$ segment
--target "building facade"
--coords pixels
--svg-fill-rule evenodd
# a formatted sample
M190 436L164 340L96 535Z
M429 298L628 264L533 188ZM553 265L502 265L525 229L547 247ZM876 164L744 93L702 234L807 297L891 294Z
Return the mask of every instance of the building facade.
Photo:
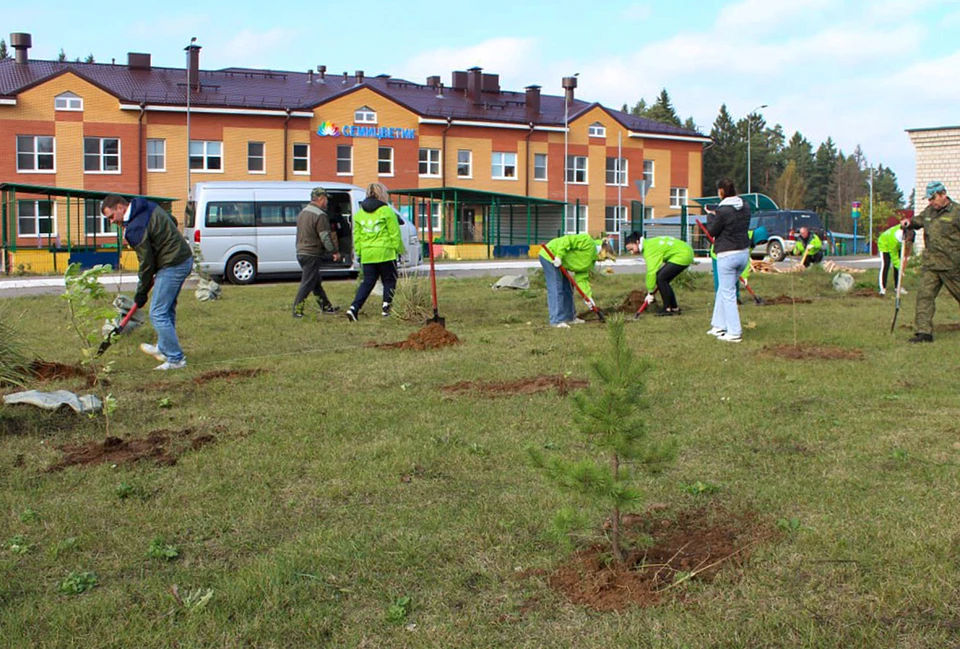
M957 197L960 193L960 126L909 129L907 132L915 148L916 156L916 169L915 190L916 204L915 209L919 212L926 206L925 191L928 182L938 180L943 181L950 195Z

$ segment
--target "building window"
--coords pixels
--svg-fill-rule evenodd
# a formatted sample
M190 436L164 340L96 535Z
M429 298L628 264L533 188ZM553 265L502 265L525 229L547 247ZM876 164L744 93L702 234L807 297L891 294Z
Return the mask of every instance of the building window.
M115 232L107 217L103 216L101 212L101 201L96 199L84 199L85 232L86 236L99 235L115 235Z
M377 124L377 113L371 108L365 106L355 110L354 122L360 124Z
M83 99L74 93L67 91L55 97L55 110L60 111L83 111Z
M190 170L204 172L223 172L222 157L223 149L221 141L195 141L191 140L189 144L189 160Z
M293 151L292 166L294 174L307 175L310 173L309 155L309 145L301 143L293 143Z
M655 186L654 181L654 172L655 166L653 160L644 160L643 165L643 180L646 181L648 189Z
M352 145L337 145L337 175L352 175Z
M440 177L440 149L435 149L421 148L419 151L419 175L425 177Z
M605 217L604 230L607 233L624 232L629 232L630 224L627 215L627 206L607 206L605 209ZM620 227L618 228L618 222Z
M259 174L266 173L265 162L265 142L254 142L250 141L248 145L247 159L248 173Z
M427 206L429 205L429 210L431 218L430 229L431 227L435 237L441 236L441 202L428 202L422 201L417 203L417 220L418 226L421 232L421 240L427 240L429 233L426 216L428 210Z
M29 236L57 236L56 211L54 202L47 200L20 200L18 204L18 236L24 237Z
M587 156L575 156L567 155L566 177L567 183L583 184L587 183Z
M394 151L392 147L378 147L378 174L382 176L393 176L394 172Z
M670 188L670 208L680 208L687 204L687 188L675 187Z
M606 158L606 185L614 185L627 186L627 178L628 160L621 158Z
M587 206L583 204L577 205L575 204L565 205L565 215L564 222L565 232L570 233L582 233L587 231Z
M120 140L116 138L106 138L84 137L84 173L120 173Z
M516 163L517 153L495 152L492 155L492 167L491 176L495 179L516 179Z
M534 180L547 180L547 154L541 153L534 153Z
M17 172L27 172L50 173L55 172L55 139L51 136L17 136Z
M472 178L472 150L458 150L457 155L457 174L458 178Z
M161 172L165 171L165 139L147 139L146 146L146 163L147 171L152 172Z
M600 122L596 122L588 127L588 137L599 137L606 138L606 130L604 126Z

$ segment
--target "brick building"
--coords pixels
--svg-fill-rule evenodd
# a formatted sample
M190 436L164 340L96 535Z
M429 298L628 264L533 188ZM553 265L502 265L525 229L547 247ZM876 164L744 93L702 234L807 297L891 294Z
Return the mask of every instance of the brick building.
M916 150L916 180L915 191L917 212L921 211L926 206L925 191L927 183L933 180L942 180L946 186L949 194L956 197L960 194L960 126L908 129L907 132Z

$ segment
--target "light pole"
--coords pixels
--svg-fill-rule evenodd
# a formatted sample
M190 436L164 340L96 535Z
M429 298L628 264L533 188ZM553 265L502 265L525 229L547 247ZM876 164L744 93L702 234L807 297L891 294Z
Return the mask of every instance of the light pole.
M750 194L752 189L751 170L751 115L758 110L768 107L768 105L764 104L759 106L758 106L750 111L747 116L747 129L748 133L747 142L747 193Z
M186 196L188 202L191 197L191 171L190 148L191 139L190 106L192 89L191 66L192 51L195 46L196 37L192 37L189 45L185 48L186 54L186 71L187 75L186 94L186 129L187 151L186 180L187 178L187 191Z
M869 187L869 222L868 255L872 255L873 239L874 232L873 231L873 194L874 172L872 165L867 161L870 168Z
M564 77L562 80L562 86L564 90L564 162L563 168L564 172L564 230L566 230L566 220L569 206L567 205L568 199L568 144L569 140L568 125L570 96L573 90L577 85L577 78L580 73L576 73L571 77Z

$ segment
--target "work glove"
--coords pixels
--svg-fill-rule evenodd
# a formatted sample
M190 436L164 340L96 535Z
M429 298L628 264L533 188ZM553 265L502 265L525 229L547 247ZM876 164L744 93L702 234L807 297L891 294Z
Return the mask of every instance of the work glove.
M555 256L552 261L553 265L558 268L562 266L562 260L559 256Z
M596 305L593 299L589 297L588 297L584 299L584 304L585 302L586 306L592 310L596 309Z
M654 293L648 293L643 301L647 304L651 304L655 301L655 297Z

